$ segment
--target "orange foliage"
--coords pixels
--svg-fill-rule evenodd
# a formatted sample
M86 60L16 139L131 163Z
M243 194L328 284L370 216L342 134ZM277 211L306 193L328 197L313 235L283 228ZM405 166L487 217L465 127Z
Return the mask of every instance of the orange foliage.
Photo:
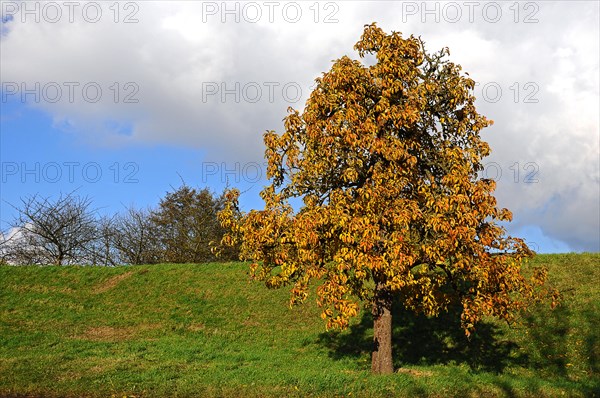
M360 300L373 304L375 286L402 298L406 307L434 316L452 303L463 304L462 323L467 334L484 315L492 315L511 322L514 312L539 295L546 276L542 270L527 279L521 272L522 261L533 254L522 240L508 236L496 221L511 221L511 212L496 207L494 180L478 179L482 159L490 153L490 147L480 138L480 131L493 123L475 111L473 91L475 81L461 74L461 67L447 60L448 48L432 54L427 53L421 40L412 36L404 39L400 33L386 34L374 24L367 26L355 47L362 59L366 54L375 55L377 62L369 66L345 56L335 62L330 70L319 77L302 113L290 108L282 136L270 131L264 134L270 184L262 191L265 209L244 214L237 212L238 190L228 192L228 204L219 217L230 232L223 243L241 242L241 258L252 260L252 275L273 288L291 285L291 305L306 301L310 281L321 280L316 298L328 327L347 327L349 318L358 315ZM303 198L303 206L295 213L288 200L294 197Z

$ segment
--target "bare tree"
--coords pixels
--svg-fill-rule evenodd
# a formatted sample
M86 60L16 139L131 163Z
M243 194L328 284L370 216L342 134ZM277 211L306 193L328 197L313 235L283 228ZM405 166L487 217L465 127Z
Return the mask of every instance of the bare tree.
M94 265L115 266L119 264L119 252L116 246L116 241L118 236L117 223L117 216L102 216L96 220L96 238L92 244L91 250L89 254L89 262Z
M5 238L2 245L3 247L2 254L4 262L17 265L42 264L48 264L51 260L48 259L47 253L40 249L43 244L42 240L40 237L33 234L25 233L22 229L14 228L11 232L10 236Z
M91 202L89 198L71 194L61 195L56 200L46 197L35 195L21 199L21 206L13 206L18 212L11 225L16 231L6 248L7 256L11 262L22 264L48 264L61 265L67 263L76 263L84 261L90 250L90 246L96 238L96 231L94 214L90 209Z
M10 244L11 239L10 232L8 231L0 231L0 265L4 265L9 263L8 248Z
M159 242L156 226L151 219L151 210L140 210L130 207L125 214L117 215L114 220L114 233L111 238L114 246L118 253L118 258L121 263L130 264L151 264L160 262L162 259L162 249Z

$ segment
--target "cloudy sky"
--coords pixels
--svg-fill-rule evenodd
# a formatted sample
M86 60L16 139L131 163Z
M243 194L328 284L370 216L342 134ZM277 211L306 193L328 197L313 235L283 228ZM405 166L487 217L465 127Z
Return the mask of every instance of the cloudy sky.
M228 183L245 191L241 201L245 209L260 208L259 192L264 182L262 134L265 130L281 131L287 106L302 109L316 77L330 68L333 60L345 55L358 58L352 48L361 35L364 24L377 22L383 29L421 36L430 52L449 46L452 59L478 82L475 92L479 111L496 122L483 133L493 150L484 172L498 182L497 195L500 205L514 211L514 221L507 227L510 233L524 237L539 252L600 251L599 68L599 3L594 1L453 2L391 1L224 2L176 1L68 2L2 1L0 33L0 137L1 179L0 228L6 231L20 197L36 193L48 196L74 191L92 197L99 212L115 213L129 206L154 206L163 195L184 180L190 185L208 186L218 193Z

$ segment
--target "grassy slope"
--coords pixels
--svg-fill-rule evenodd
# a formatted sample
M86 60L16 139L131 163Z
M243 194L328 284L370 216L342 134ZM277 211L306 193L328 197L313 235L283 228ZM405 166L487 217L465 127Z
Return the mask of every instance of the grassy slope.
M514 328L491 322L481 325L478 335L468 342L457 328L456 318L450 315L430 320L397 311L395 335L396 366L404 367L396 375L375 377L369 374L369 339L372 334L370 316L364 313L347 332L326 334L317 307L311 304L289 310L286 290L272 291L249 279L244 264L168 265L109 268L61 267L0 267L0 396L141 396L146 397L237 396L507 396L600 396L599 364L600 296L600 254L539 255L533 263L549 265L552 282L565 291L565 303L554 311L544 308L523 316L523 324Z

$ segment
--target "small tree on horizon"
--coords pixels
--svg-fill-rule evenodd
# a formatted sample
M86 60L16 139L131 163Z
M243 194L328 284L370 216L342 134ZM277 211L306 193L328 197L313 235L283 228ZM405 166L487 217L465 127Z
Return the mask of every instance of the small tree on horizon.
M110 228L108 231L109 237L109 244L113 247L116 252L115 256L118 263L123 264L135 265L146 264L156 264L164 261L163 253L165 249L160 245L159 238L159 231L157 226L152 220L152 209L140 209L130 206L126 211L115 216L112 220Z
M88 198L69 193L59 195L56 199L34 195L21 198L21 204L13 207L18 212L11 224L14 232L11 241L6 243L5 255L11 262L19 264L46 264L61 265L81 262L90 255L96 237L95 212L90 209L92 201Z
M213 261L217 258L212 249L211 243L220 241L225 231L219 222L217 215L223 207L225 202L224 197L215 195L207 188L197 189L183 183L180 187L166 194L160 201L158 208L152 212L151 220L156 225L157 237L163 249L162 261L178 263L199 263ZM221 251L221 257L229 259L238 255L235 247Z
M361 58L374 55L376 62L367 65L345 56L335 61L331 69L318 79L302 113L290 108L282 136L270 131L264 135L270 183L260 194L266 204L263 210L238 213L238 190L228 192L228 204L219 217L231 233L224 238L223 244L241 243L241 258L252 261L252 275L272 288L291 285L291 305L306 301L310 283L318 279L317 300L328 328L345 328L360 309L360 302L366 303L374 317L373 373L393 373L392 348L392 305L395 298L413 312L434 316L454 305L462 306L461 323L468 336L483 316L493 316L508 321L531 300L541 297L547 272L540 268L527 278L522 271L522 261L533 255L522 239L507 236L497 221L511 221L511 211L498 208L493 193L496 182L477 177L491 148L480 138L480 131L493 123L475 111L474 80L461 74L461 67L447 60L448 48L430 55L419 37L403 38L399 32L387 34L374 24L366 26L355 48ZM302 198L302 207L296 212L289 202L294 198Z

